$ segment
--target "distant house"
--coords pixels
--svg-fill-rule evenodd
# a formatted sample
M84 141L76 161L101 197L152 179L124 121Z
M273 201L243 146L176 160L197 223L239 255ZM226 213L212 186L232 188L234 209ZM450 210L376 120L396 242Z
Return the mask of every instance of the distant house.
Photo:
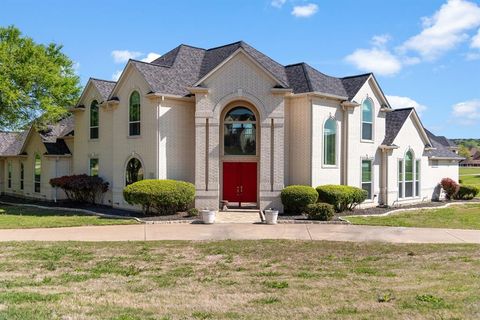
M41 133L31 130L27 133L1 133L0 138L1 193L52 200L64 196L49 186L50 178L72 173L98 175L110 183L110 188L102 201L115 207L132 208L124 200L122 191L125 186L140 179L173 179L189 181L196 185L196 208L219 208L221 200L226 200L233 206L248 205L263 209L271 207L281 208L280 193L285 185L300 184L314 186L326 184L341 184L359 187L367 191L368 199L362 206L391 205L395 203L411 203L431 199L441 178L448 177L458 180L458 162L463 159L456 154L456 146L444 137L436 136L424 128L414 108L393 110L372 73L339 78L326 75L305 63L283 66L244 42L238 42L206 50L182 44L150 63L130 59L117 82L90 78L77 104L72 110L73 116Z
M476 167L480 166L480 151L476 148L472 148L471 147L470 152L471 155L469 159L465 159L461 161L460 161L459 165L463 167Z

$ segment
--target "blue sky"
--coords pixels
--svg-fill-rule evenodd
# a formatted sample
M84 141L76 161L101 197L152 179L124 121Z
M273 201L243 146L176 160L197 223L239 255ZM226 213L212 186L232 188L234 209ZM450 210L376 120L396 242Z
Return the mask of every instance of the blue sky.
M243 40L284 65L304 61L328 75L344 76L372 71L394 107L417 106L425 126L437 134L442 134L452 138L463 137L480 138L480 2L476 0L407 0L397 1L363 0L346 0L330 1L322 0L164 1L53 1L1 0L0 26L15 25L25 34L42 43L53 42L64 44L64 52L74 60L83 84L91 77L111 79L122 70L128 57L143 59L164 53L181 43L207 48Z

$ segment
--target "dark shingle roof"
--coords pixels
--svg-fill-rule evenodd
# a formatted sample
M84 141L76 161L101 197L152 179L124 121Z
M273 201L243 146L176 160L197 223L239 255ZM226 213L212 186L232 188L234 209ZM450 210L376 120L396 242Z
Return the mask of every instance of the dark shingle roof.
M0 132L0 156L12 156L20 154L23 144L28 134L28 130L23 132Z
M294 93L318 92L352 99L371 74L340 78L332 77L322 73L305 63L290 65L285 67L249 45L242 41L221 46L209 49L203 49L182 44L150 63L135 60L131 61L148 82L154 92L184 96L190 94L187 88L192 86L241 48L272 75L279 83L280 87L292 88Z
M425 130L429 138L432 143L433 150L425 150L423 155L430 157L439 157L456 159L460 160L465 159L454 152L449 149L453 143L454 142L448 142L448 139L442 136L437 136L432 133L426 129Z
M116 83L117 82L111 81L92 78L90 80L99 92L104 100L107 100L114 87Z
M396 109L386 114L386 122L385 137L381 145L388 145L386 146L392 145L395 139L403 125L409 116L413 109L414 108L407 108L403 109Z

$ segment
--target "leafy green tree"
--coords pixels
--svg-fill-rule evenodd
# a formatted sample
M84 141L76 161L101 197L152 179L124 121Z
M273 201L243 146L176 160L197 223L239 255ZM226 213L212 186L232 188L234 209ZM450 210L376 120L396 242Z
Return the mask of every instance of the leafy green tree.
M464 145L459 145L458 154L463 157L467 159L470 159L470 152L468 148Z
M4 28L0 27L0 129L17 129L22 127L36 119L39 125L58 120L68 114L68 107L72 106L78 98L80 92L79 79L75 73L72 60L62 52L62 46L52 43L45 45L36 43L30 38L22 35L19 29L13 26Z

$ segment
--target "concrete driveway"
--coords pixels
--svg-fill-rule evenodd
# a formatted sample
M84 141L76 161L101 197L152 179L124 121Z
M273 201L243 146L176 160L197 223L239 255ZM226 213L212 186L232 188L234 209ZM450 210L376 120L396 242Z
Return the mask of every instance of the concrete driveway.
M441 229L435 228L413 228L320 224L284 224L274 225L252 224L216 224L212 225L192 224L146 224L142 225L99 226L59 228L20 229L9 229L0 230L0 241L136 241L169 240L224 240L228 239L237 240L279 239L345 241L355 242L374 241L394 243L473 243L480 244L480 230Z

